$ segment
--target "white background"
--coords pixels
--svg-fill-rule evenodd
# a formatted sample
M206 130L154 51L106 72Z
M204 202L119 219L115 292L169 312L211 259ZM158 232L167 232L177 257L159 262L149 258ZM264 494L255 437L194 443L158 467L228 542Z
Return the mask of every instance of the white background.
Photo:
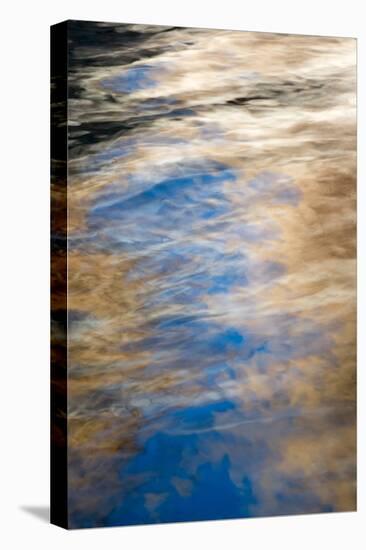
M365 378L364 371L365 350L364 339L365 292L362 283L365 279L365 108L366 88L365 65L365 23L362 0L267 0L226 0L216 3L212 0L124 0L39 0L3 3L0 34L2 59L0 76L1 104L0 135L2 139L0 213L1 254L0 258L1 294L1 364L0 543L3 549L37 548L42 549L146 548L171 549L235 548L324 549L365 548L365 498ZM78 19L207 27L357 37L359 64L358 92L359 168L358 184L359 200L359 338L358 384L359 400L359 504L357 513L212 522L188 524L90 530L67 532L49 524L25 507L41 507L44 516L49 497L49 136L49 25L66 19Z

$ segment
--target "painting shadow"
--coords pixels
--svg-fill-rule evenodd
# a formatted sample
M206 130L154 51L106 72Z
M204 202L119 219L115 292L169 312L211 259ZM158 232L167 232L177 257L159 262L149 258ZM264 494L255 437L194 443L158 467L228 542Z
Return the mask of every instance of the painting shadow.
M49 523L50 521L50 511L49 506L21 506L20 509L25 512L37 518L43 522Z

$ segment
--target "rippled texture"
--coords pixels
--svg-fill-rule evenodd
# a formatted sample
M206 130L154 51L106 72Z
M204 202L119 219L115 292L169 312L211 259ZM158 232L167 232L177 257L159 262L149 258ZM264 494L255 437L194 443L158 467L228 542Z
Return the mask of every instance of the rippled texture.
M69 22L68 344L69 348L68 383L69 511L71 528L354 510L355 506L355 181L356 169L355 40L347 39L213 30Z

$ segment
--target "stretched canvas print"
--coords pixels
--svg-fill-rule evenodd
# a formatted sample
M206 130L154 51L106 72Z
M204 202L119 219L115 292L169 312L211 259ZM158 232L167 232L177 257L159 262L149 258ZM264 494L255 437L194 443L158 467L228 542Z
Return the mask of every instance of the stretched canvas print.
M79 528L345 511L356 509L356 308L355 304L356 128L356 41L351 38L327 37L143 25L68 21L51 27L52 110L52 357L51 382L52 430L51 521L63 527Z

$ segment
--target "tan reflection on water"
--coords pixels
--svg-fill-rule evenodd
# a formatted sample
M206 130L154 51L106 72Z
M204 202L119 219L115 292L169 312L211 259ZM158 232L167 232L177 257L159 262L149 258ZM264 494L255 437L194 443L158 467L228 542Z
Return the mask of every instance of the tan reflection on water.
M85 87L82 98L70 101L69 117L74 125L87 121L118 121L132 113L149 115L149 106L142 107L143 102L156 98L174 98L180 109L190 109L194 115L157 118L129 132L90 147L70 160L69 227L70 248L68 262L69 310L78 312L80 319L71 330L69 341L69 434L70 466L71 514L87 509L101 520L137 482L118 478L118 467L139 451L138 435L164 425L164 416L172 410L214 401L224 396L253 419L248 423L221 412L215 417L218 431L230 431L238 445L228 444L232 479L238 484L242 474L241 437L251 441L253 449L265 442L270 452L250 473L260 503L252 506L252 516L282 512L276 495L283 490L283 478L293 480L290 492L310 491L324 505L331 503L335 510L350 510L355 508L355 183L356 172L355 40L237 32L179 29L149 38L146 47L159 46L168 50L132 65L150 64L157 84L125 93L110 91L114 102L108 102L103 81L129 70L129 66L86 67L76 78ZM258 354L241 360L228 353L227 362L233 361L236 380L222 374L211 388L203 386L199 379L213 357L193 354L191 363L182 363L179 350L159 348L159 343L143 344L153 337L150 327L162 317L189 315L190 303L153 301L170 283L157 270L139 267L141 258L158 259L165 245L146 246L146 251L111 249L106 232L91 228L88 217L94 205L104 201L107 190L131 196L165 179L177 166L184 173L184 162L199 163L203 160L228 166L237 179L224 182L222 191L231 208L219 218L225 225L215 228L215 221L196 223L189 234L174 232L175 243L216 245L217 239L224 237L223 251L232 254L246 253L248 285L234 284L228 293L207 293L197 298L199 316L212 318L223 327L234 327L273 342L273 359L267 359L265 369ZM275 351L279 332L290 346L312 323L325 348L306 340L302 356L284 358ZM94 170L84 171L102 151L115 144L125 151ZM189 266L169 265L170 272L182 270L182 280L190 282L186 270L199 269L201 258L193 253ZM298 190L298 201L275 200L284 185ZM247 238L234 229L243 226L266 232L266 239ZM284 270L272 280L264 271L271 261L283 264ZM119 220L106 219L105 226L115 237L120 230ZM275 422L296 409L296 417L289 426ZM225 439L211 450L211 460L225 452ZM146 495L152 509L165 499L159 494ZM178 477L175 482L186 495L194 489ZM269 185L257 193L253 180L270 181ZM168 360L177 368L165 369ZM152 362L165 368L149 368ZM209 267L214 277L216 265Z

